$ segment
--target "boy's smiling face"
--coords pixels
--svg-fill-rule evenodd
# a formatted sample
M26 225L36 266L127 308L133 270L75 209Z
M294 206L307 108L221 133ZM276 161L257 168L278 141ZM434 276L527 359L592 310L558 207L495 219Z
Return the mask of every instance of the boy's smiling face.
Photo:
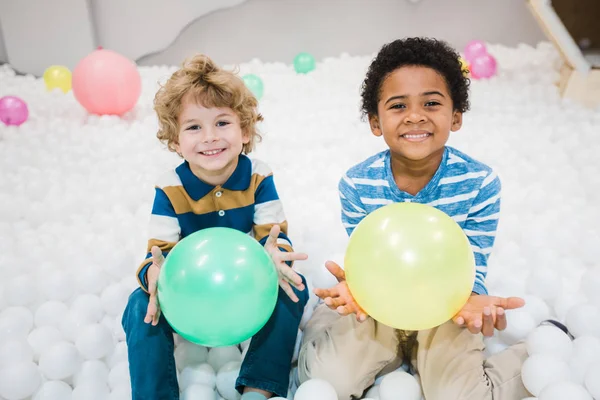
M441 156L451 131L460 129L462 122L462 114L454 110L448 86L444 79L438 72L431 68L419 66L406 66L395 70L384 79L381 85L378 104L378 115L369 116L370 126L374 135L383 137L390 149L393 157L411 161L426 161L431 158Z
M249 137L241 128L239 117L231 108L205 107L187 95L182 99L181 112L179 118L179 134L176 149L189 164L195 175L209 183L216 184L222 184L232 174L236 167L238 158L242 151L243 145L249 142Z

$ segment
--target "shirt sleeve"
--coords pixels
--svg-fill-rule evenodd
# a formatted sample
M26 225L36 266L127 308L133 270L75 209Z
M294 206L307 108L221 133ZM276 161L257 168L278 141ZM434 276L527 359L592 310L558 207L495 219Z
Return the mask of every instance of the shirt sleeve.
M148 292L147 273L148 269L152 263L151 247L158 246L165 257L180 239L181 229L175 212L171 202L165 192L161 189L157 187L155 190L155 196L149 224L149 238L147 246L147 254L145 259L138 268L137 273L137 278L140 285L144 291Z
M501 183L499 178L495 172L491 172L483 181L478 194L469 210L467 218L464 227L464 231L470 242L474 254L476 266L476 276L473 291L478 294L482 294L487 295L488 293L485 283L488 267L488 259L494 245L500 212L501 198Z
M350 237L353 231L360 222L367 214L365 208L360 199L360 197L352 180L345 174L340 181L338 187L341 204L341 217L343 225Z
M255 205L253 221L253 232L256 239L264 246L268 238L271 228L275 225L279 225L280 231L277 241L278 246L280 250L288 252L293 252L292 243L288 235L288 225L281 200L279 198L272 173L269 173L259 184L255 192ZM288 261L288 265L293 264Z

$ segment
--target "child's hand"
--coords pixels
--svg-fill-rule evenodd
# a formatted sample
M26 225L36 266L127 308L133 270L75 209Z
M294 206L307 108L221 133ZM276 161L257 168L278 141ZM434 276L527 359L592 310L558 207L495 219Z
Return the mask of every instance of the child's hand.
M269 253L277 269L279 277L279 285L293 302L298 302L299 300L292 288L292 286L301 291L305 289L302 279L290 266L286 264L286 261L292 261L305 260L309 257L303 253L281 251L277 245L277 239L280 232L280 228L278 225L274 225L271 229L269 236L264 246L265 250Z
M368 315L356 302L351 293L347 284L344 270L335 263L329 260L325 265L331 274L335 276L339 283L333 287L328 289L315 289L314 292L317 296L324 300L325 304L331 309L344 316L345 316L355 312L357 321L361 322L365 321Z
M153 246L151 250L152 256L152 264L148 269L147 274L148 290L150 295L149 302L147 309L147 313L144 319L144 323L152 323L153 327L157 325L160 317L160 308L157 295L157 282L160 270L164 262L164 257L159 247Z
M501 330L506 329L507 323L505 310L521 308L525 303L523 299L516 297L505 298L483 295L471 295L467 302L459 312L453 319L456 324L467 327L471 333L476 334L481 333L485 336L493 336L494 332L494 328Z

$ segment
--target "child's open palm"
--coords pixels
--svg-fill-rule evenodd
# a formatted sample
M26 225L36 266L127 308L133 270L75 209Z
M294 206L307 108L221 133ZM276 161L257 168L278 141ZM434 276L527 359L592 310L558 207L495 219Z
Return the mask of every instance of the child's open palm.
M279 278L279 285L293 302L298 302L299 300L292 288L293 287L300 291L304 290L304 285L302 279L286 262L293 261L305 260L309 257L303 253L282 251L277 245L277 241L280 232L280 228L278 225L274 225L271 229L267 240L264 246L265 250L269 253L276 267Z
M524 300L517 297L510 297L506 298L483 295L472 295L460 311L453 319L456 324L467 327L471 333L476 334L481 333L485 336L492 336L494 333L494 329L502 330L506 329L507 323L505 310L520 308L524 305Z
M157 295L157 282L160 270L164 262L164 257L159 247L153 246L151 250L152 256L152 265L148 268L147 275L148 290L150 297L146 315L144 321L146 323L152 323L153 327L157 325L160 317L160 308Z
M329 308L336 311L341 315L345 316L354 313L356 314L356 319L360 322L365 321L368 315L358 304L355 300L350 291L345 277L345 273L343 269L333 261L328 261L325 265L329 272L336 277L338 284L328 289L315 289L314 292L318 297L322 299Z

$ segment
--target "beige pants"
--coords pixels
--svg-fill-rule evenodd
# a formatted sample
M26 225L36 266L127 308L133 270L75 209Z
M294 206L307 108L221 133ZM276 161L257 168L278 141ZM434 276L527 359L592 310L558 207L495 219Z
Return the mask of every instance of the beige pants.
M317 307L305 329L298 362L298 377L301 383L312 378L325 379L335 387L340 400L360 398L365 390L373 384L377 376L394 370L400 366L405 356L411 358L412 366L418 373L425 400L519 400L531 396L523 386L520 373L522 364L527 356L524 344L515 345L485 360L483 336L471 334L467 329L459 327L450 321L436 328L416 333L416 341L413 349L407 334L379 323L370 318L362 323L357 322L354 315L342 317L322 304Z

